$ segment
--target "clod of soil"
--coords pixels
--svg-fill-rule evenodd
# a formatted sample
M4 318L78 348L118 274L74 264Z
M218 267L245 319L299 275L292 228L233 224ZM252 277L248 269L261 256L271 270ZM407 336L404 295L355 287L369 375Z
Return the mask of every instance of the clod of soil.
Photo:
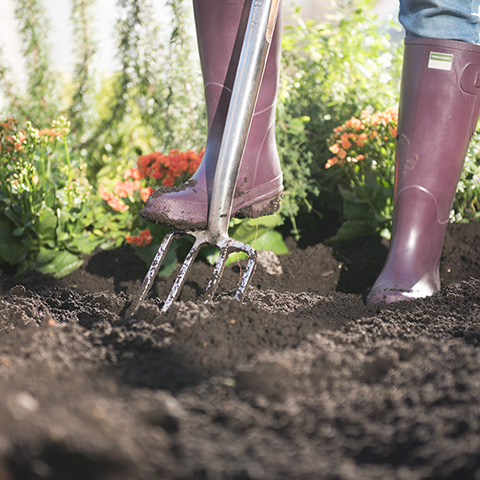
M164 316L159 309L172 281L158 278L148 301L138 311L135 321L123 319L123 313L138 289L146 269L129 248L97 253L88 258L83 269L60 281L32 272L21 278L0 275L0 479L120 480L133 479L371 479L480 478L480 240L480 224L449 226L441 267L443 289L431 298L389 305L365 306L364 299L385 259L386 246L371 237L330 248L320 244L278 258L263 254L245 301L239 304L230 297L241 272L238 264L227 269L220 294L212 303L205 305L199 299L212 268L196 263L178 303Z

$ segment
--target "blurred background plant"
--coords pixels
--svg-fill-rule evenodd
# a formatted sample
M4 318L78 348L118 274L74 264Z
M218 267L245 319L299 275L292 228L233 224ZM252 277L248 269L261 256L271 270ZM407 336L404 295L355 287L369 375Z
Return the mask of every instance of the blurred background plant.
M342 183L342 171L338 169L325 170L324 166L331 156L328 147L333 129L364 110L382 111L397 104L401 66L401 43L392 40L392 35L399 32L398 26L392 21L380 21L373 12L374 0L342 1L329 19L323 22L303 21L298 10L295 23L286 27L283 39L283 70L278 111L278 140L284 164L286 193L283 210L296 237L310 238L322 230L322 238L333 235L342 222L342 196L337 186ZM312 223L316 228L316 232L311 229Z
M398 124L398 114L394 108L381 112L362 111L359 118L353 117L342 125L334 128L328 143L330 152L335 155L325 163L325 168L338 170L340 174L338 188L343 200L342 224L334 236L328 240L332 243L351 240L359 236L378 234L390 240L393 214L395 171L395 148ZM480 129L474 134L460 179L450 215L450 222L467 222L480 219Z
M480 127L477 127L469 147L461 177L459 182L450 217L450 222L465 223L480 220Z
M100 243L99 237L95 237L92 232L94 216L93 212L96 205L90 194L92 188L86 177L86 164L80 159L70 159L68 144L69 123L63 118L51 124L50 128L38 130L29 122L21 129L13 118L0 124L0 253L1 263L16 267L17 272L21 273L32 268L59 276L65 276L83 264L82 254L91 253Z
M148 191L173 180L168 175L135 177L141 159L171 157L157 152L201 152L206 142L206 121L201 74L192 22L190 0L165 0L170 24L160 25L151 0L117 0L116 59L119 69L107 76L98 73L95 61L98 46L95 34L99 19L95 15L97 0L71 0L71 21L73 28L74 74L70 78L60 74L53 66L49 41L49 21L43 0L16 0L16 15L26 68L26 84L18 83L0 54L0 94L4 98L3 117L15 119L27 133L35 126L43 130L55 119L66 116L72 129L68 136L57 136L53 143L35 143L31 133L28 141L36 153L6 167L11 159L3 161L5 173L0 185L2 198L11 194L11 184L6 183L13 168L29 169L30 182L42 162L54 161L67 166L42 183L45 197L52 200L74 178L78 179L79 198L89 198L77 213L92 247L111 248L129 242L147 262L165 230L158 226L147 225L138 214ZM332 237L336 242L371 232L387 236L390 228L394 138L389 131L382 132L361 114L366 111L371 118L396 106L398 96L402 45L391 36L400 36L398 25L391 21L379 20L374 13L375 0L346 0L337 2L333 14L324 21L303 20L299 9L289 20L283 35L283 54L277 113L277 138L284 174L285 197L279 214L261 220L231 221L231 231L240 240L257 242L255 246L283 253L286 249L283 239L291 234L302 245ZM477 218L480 149L477 135L470 149L452 217L457 222ZM347 161L332 165L332 146L340 141L335 136L338 127L346 128L352 117L362 122L367 136L377 130L378 137L349 150L346 158L366 157L361 161ZM46 268L36 261L40 247L33 247L19 270L33 267ZM59 245L78 257L91 249L68 246L62 236ZM173 179L175 183L182 181L192 170L188 168ZM16 224L15 236L21 239L21 224Z
M398 117L396 109L389 109L383 112L372 112L365 110L360 114L359 118L353 117L343 124L335 128L329 140L329 150L334 156L329 159L325 165L326 169L332 168L340 170L341 176L338 188L343 200L343 223L331 241L334 242L350 240L358 236L379 233L389 239L391 222L393 214L393 204L395 164L395 146L397 133Z

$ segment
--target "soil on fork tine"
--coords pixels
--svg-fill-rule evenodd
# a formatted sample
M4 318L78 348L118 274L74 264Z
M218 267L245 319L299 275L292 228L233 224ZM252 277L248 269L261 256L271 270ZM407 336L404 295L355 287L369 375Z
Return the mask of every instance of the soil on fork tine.
M365 306L364 299L384 261L387 247L371 237L332 247L320 244L277 258L264 254L243 303L235 302L228 293L239 279L239 265L229 266L222 281L225 291L205 306L199 299L211 269L197 261L178 302L163 316L159 308L171 284L158 278L147 302L139 310L135 323L121 316L140 284L147 268L126 248L94 254L77 273L61 280L31 272L19 278L1 274L0 325L0 480L35 479L369 479L480 478L480 305L479 224L449 226L442 261L442 290L431 298L389 305Z

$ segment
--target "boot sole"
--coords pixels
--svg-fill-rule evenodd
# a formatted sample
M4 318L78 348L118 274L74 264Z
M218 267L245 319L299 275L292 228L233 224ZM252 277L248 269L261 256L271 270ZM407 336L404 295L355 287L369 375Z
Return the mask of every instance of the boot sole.
M264 216L271 215L278 211L281 205L281 201L283 197L283 193L278 193L278 194L256 203L241 208L234 213L233 217L240 219L251 218L258 218Z
M279 192L269 197L248 205L241 207L233 213L232 217L241 219L250 218L257 218L275 213L279 210L283 193ZM193 222L185 220L173 219L157 211L154 218L145 209L140 211L140 213L148 222L164 225L173 229L184 231L188 231L205 230L207 227L207 222Z

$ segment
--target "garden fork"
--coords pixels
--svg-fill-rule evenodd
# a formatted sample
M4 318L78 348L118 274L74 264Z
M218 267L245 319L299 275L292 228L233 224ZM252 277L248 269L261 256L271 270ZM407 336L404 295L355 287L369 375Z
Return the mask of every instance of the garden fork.
M207 229L199 231L172 231L165 236L142 284L140 294L125 313L127 318L133 317L149 292L173 238L186 235L194 237L195 241L185 259L175 280L171 290L162 308L162 312L166 312L178 296L185 282L187 274L201 248L207 245L218 246L220 254L211 278L207 285L205 293L205 303L213 297L225 268L229 254L238 251L246 253L249 258L235 295L236 300L241 300L256 267L257 253L253 247L245 243L237 241L229 237L228 228L237 178L256 102L275 25L280 0L252 0L249 17L228 111L217 164L211 198L209 204Z

